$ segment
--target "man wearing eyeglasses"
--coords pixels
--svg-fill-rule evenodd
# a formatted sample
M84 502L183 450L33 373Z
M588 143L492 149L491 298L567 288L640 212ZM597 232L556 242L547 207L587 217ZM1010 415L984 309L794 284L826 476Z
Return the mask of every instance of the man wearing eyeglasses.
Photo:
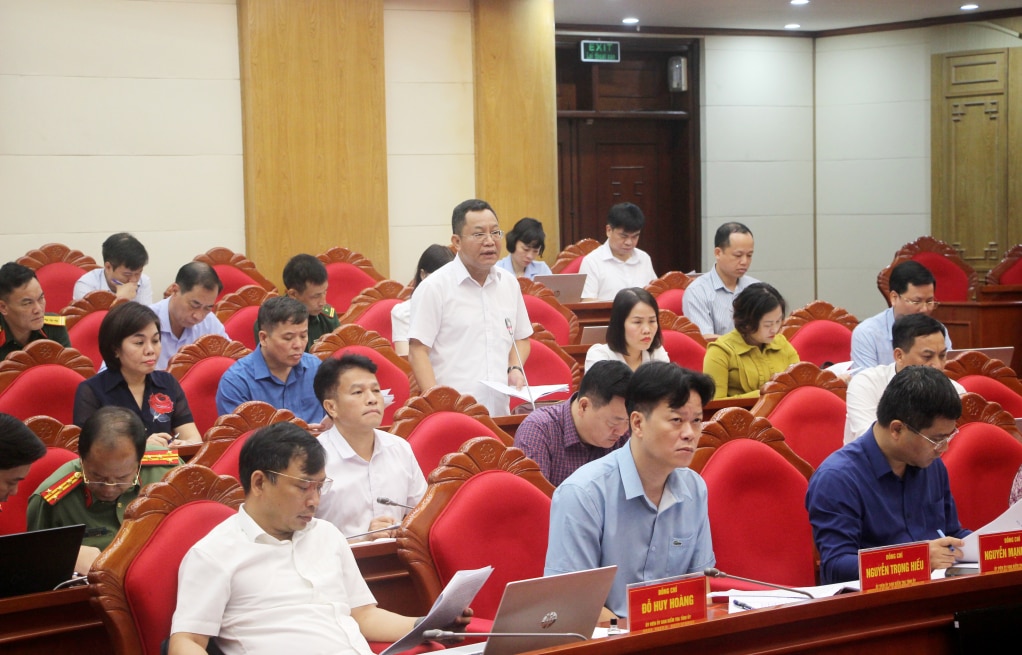
M136 498L141 487L160 480L173 468L181 463L176 451L156 449L147 450L147 434L143 424L136 414L122 407L108 406L97 410L83 425L78 442L79 459L68 462L43 481L29 499L27 513L28 530L38 530L84 523L86 529L82 544L84 551L75 570L85 573L91 566L91 560L112 541L122 522L126 506Z
M971 532L960 525L946 470L940 458L957 432L956 423L962 412L960 396L943 372L927 366L908 366L896 374L886 388L878 406L876 423L859 438L830 455L811 476L805 502L820 558L820 583L827 584L858 579L858 550L921 541L928 541L931 570L946 569L962 554L963 538Z
M606 228L606 242L583 258L579 272L587 275L582 292L582 299L587 300L612 301L620 289L635 287L644 287L656 277L649 255L637 247L640 235L645 223L644 214L637 205L628 202L615 205L609 210Z
M394 642L413 628L417 620L380 609L359 570L345 537L329 522L314 518L320 500L333 481L325 475L325 451L318 439L291 423L278 423L259 430L246 441L240 453L239 472L246 499L238 513L224 520L193 546L181 562L178 579L178 603L171 626L169 655L204 654L212 638L223 653L322 653L372 655L367 641ZM461 629L468 623L472 611L467 609L452 628Z
M532 329L519 284L514 274L495 266L499 256L503 234L494 211L484 200L470 199L459 204L452 213L452 243L457 250L457 257L421 281L411 299L411 317L409 331L409 360L420 389L424 392L437 385L451 386L463 394L470 394L495 417L509 414L509 397L491 389L483 381L500 382L520 389L525 383L523 365L529 354Z
M939 304L935 299L936 279L926 267L910 259L894 267L889 278L889 308L861 322L853 331L851 347L851 357L853 364L853 372L879 365L893 363L892 327L895 321L900 317L918 313L930 315ZM949 351L952 347L950 338L945 334L946 346Z
M193 261L183 266L178 270L174 284L170 288L171 295L150 307L160 319L160 332L161 350L157 365L157 370L166 370L170 359L183 347L195 342L202 336L213 334L229 338L222 323L213 312L214 305L223 285L214 269L206 263Z

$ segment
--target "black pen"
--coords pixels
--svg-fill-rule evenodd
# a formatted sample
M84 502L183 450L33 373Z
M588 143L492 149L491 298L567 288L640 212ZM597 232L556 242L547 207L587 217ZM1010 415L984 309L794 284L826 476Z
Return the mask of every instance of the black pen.
M751 610L756 609L750 605L746 603L736 599L732 599L732 603L737 607L743 610Z

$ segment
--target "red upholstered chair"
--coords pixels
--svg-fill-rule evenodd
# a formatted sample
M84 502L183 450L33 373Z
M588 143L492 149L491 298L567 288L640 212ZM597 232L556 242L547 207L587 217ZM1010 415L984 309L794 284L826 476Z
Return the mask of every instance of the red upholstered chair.
M28 499L41 484L46 479L58 468L67 462L78 458L77 453L61 447L54 447L48 446L46 454L31 465L29 472L19 484L17 493L11 496L3 504L3 510L0 514L0 535L20 533L27 531L27 520L26 516Z
M484 436L494 438L508 446L513 445L513 439L493 422L486 409L477 403L471 395L461 395L451 387L437 386L422 395L413 398L395 414L390 432L406 439L409 443L424 475L428 476L446 454L458 451L462 444L475 437Z
M382 389L390 389L395 401L384 409L382 426L388 426L393 423L396 412L408 402L411 397L419 393L418 384L407 361L395 352L388 341L375 332L367 330L358 325L343 325L330 334L323 335L313 346L310 352L322 360L332 357L338 358L347 353L363 355L372 360L378 367L376 375Z
M235 292L221 296L215 306L214 312L223 325L228 335L232 340L241 342L245 347L254 350L257 345L253 327L257 321L259 308L263 302L275 294L257 285L247 285L240 288Z
M125 511L125 520L110 546L97 559L89 574L92 605L100 615L107 630L115 655L158 655L162 641L169 637L172 617L177 601L177 575L181 561L190 548L214 527L235 513L245 499L242 489L236 479L218 475L206 467L189 464L174 469L160 482L147 485Z
M50 311L58 311L72 302L73 288L78 279L87 272L100 267L93 258L59 243L50 243L28 252L16 262L34 270L45 295Z
M67 329L72 346L92 361L95 368L99 370L103 363L98 344L98 335L100 324L112 307L130 301L124 298L117 298L112 292L99 290L90 292L80 299L63 308L60 313L65 316Z
M328 279L327 301L339 315L347 312L353 298L357 296L364 290L372 287L385 278L375 270L370 260L358 253L342 247L334 247L316 257L327 267Z
M277 294L277 287L256 269L256 265L243 254L234 252L227 248L221 247L215 247L200 255L195 256L193 261L200 261L208 264L214 268L223 285L223 289L217 298L218 302L228 294L238 292L243 286L252 285L260 287L270 294Z
M942 459L948 471L951 489L962 525L974 530L984 526L1007 510L1009 496L1014 478L1022 462L1022 438L1011 415L994 402L988 402L976 394L970 393L963 395L963 417L957 422L960 432L951 442Z
M81 430L79 426L72 424L65 424L52 417L44 415L36 415L23 420L27 427L40 438L47 447L59 448L78 453L78 441Z
M579 272L582 258L600 246L600 242L587 237L573 244L568 246L559 253L551 269L553 273L573 274Z
M801 361L811 362L819 367L849 361L852 331L859 322L856 318L843 309L821 300L817 300L795 311L785 319L781 331L798 353Z
M577 316L560 302L552 291L543 285L523 277L517 278L521 288L527 311L531 323L540 325L553 336L557 344L562 346L579 343L580 329Z
M0 412L8 413L22 420L38 415L48 415L65 424L73 423L73 406L75 393L79 384L96 373L91 360L72 348L64 348L54 341L38 340L28 344L24 350L11 353L6 360L0 362Z
M218 387L222 375L239 359L252 352L239 341L232 341L218 335L209 334L201 337L195 342L182 347L169 361L167 370L177 379L183 389L199 433L203 434L213 426L219 416L215 401Z
M658 315L659 323L663 340L663 345L671 361L685 368L701 372L703 367L707 344L698 327L688 319L670 310L660 308Z
M552 334L543 329L538 323L533 323L534 334L530 337L530 351L524 367L529 384L534 385L568 384L568 391L551 394L543 397L542 401L547 403L565 400L579 387L583 373L583 367L557 344ZM510 401L511 410L527 401L512 397Z
M976 393L989 401L997 402L1014 417L1022 417L1022 384L1013 370L1002 362L975 351L969 351L948 362L944 369L947 376L958 382L968 391Z
M658 278L646 285L645 289L656 298L659 309L666 309L679 316L683 315L683 298L685 289L695 279L680 271L672 271L662 275Z
M810 362L799 362L773 377L763 388L760 398L751 410L753 415L768 418L773 426L782 432L789 447L816 468L829 454L843 446L843 434L846 417L846 383L831 372L820 369Z
M492 620L507 582L542 576L548 537L550 501L554 488L542 475L537 465L520 451L491 438L476 438L467 442L455 453L447 455L429 477L429 486L418 506L406 516L398 537L398 555L408 568L421 597L431 603L457 570L493 565L493 573L472 602L476 620Z
M351 300L349 309L339 318L341 325L356 324L366 329L377 333L389 342L393 343L391 316L391 311L394 306L409 299L412 289L392 280L382 280L371 287L365 289Z
M707 485L708 509L716 566L728 573L788 586L811 586L816 584L815 554L811 528L804 504L808 483L806 477L775 450L755 439L736 439L720 445L708 460L700 473ZM751 548L751 539L755 539L755 546Z
M236 408L235 413L220 416L214 425L203 436L203 444L188 463L209 467L218 474L230 476L237 480L239 476L239 458L241 448L249 437L260 428L280 422L293 423L306 430L308 425L287 409L278 410L267 403L259 401L247 401Z
M964 261L956 250L944 242L929 236L921 236L916 241L906 244L896 252L893 261L878 274L877 285L886 302L890 305L889 282L891 271L896 265L908 260L914 260L926 267L933 275L936 280L935 297L937 301L948 302L975 300L979 285L978 273Z
M1022 285L1022 244L1015 244L1004 256L997 266L990 270L986 277L986 283L990 285Z
M712 455L723 445L733 440L744 439L751 439L762 443L776 452L797 470L808 481L815 469L788 446L785 441L785 436L765 418L754 416L750 411L740 407L727 407L716 412L710 421L704 422L698 446L689 468L700 474Z

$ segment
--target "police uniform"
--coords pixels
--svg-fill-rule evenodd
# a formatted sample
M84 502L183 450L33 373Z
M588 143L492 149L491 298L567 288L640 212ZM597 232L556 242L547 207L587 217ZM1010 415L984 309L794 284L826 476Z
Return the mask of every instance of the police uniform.
M30 332L27 343L42 339L47 339L55 341L66 347L71 347L69 336L65 325L66 317L56 314L45 314L42 329ZM4 359L12 352L24 349L27 344L23 344L15 340L4 317L0 314L0 360Z
M80 458L68 462L58 469L37 488L28 501L27 522L30 531L77 524L86 524L82 545L105 549L113 539L124 519L124 511L128 504L137 497L141 487L153 482L158 482L172 469L182 463L175 450L147 450L142 460L139 476L139 484L125 491L116 500L108 502L95 499L83 481Z
M310 352L315 341L319 339L322 335L331 333L341 325L335 309L331 305L326 305L320 313L314 316L309 316L308 327L308 342L306 348L306 352ZM260 328L257 321L253 326L256 344L259 344L259 334Z

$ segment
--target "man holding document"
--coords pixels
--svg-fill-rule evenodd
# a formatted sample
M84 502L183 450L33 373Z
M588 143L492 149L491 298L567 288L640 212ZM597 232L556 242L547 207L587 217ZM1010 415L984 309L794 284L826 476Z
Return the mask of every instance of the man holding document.
M186 554L179 571L178 604L171 626L170 655L204 654L211 638L224 654L248 653L320 652L372 655L367 641L396 641L415 627L417 620L380 609L361 575L346 539L331 523L313 518L321 496L333 482L325 474L325 450L315 437L291 423L278 423L257 431L243 446L238 467L246 501L236 514L215 527ZM450 628L461 629L470 621L471 610L466 609Z
M960 525L946 469L940 457L958 431L955 423L962 413L960 397L948 378L940 370L924 366L907 366L896 374L886 388L877 407L877 422L860 437L829 456L811 477L805 501L820 557L820 583L827 584L858 579L858 550L928 540L931 570L949 568L962 553L963 537L971 532Z

